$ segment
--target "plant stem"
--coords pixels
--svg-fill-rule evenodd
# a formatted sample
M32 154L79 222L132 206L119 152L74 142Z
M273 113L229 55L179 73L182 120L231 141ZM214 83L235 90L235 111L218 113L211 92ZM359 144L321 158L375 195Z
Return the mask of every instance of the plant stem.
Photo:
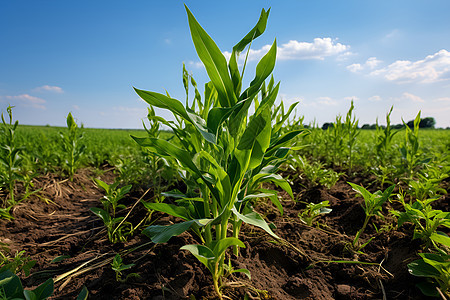
M370 215L366 215L366 217L363 225L359 231L358 231L352 244L353 247L355 248L358 244L358 240L360 236L364 231L367 225L370 218Z

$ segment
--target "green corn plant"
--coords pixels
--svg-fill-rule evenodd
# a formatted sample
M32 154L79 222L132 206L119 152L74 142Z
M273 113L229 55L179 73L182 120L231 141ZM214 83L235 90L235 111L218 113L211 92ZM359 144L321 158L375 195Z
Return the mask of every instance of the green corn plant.
M403 193L398 194L399 201L403 206L405 211L401 212L397 211L392 211L392 214L398 217L398 226L402 226L406 222L411 222L415 227L413 237L413 239L421 239L424 243L426 248L433 246L435 250L443 253L444 250L438 245L443 243L445 247L450 247L450 242L444 243L450 239L446 233L437 230L440 226L450 228L450 212L442 212L444 211L434 209L431 205L431 203L438 199L435 198L423 200L417 200L411 203L405 202Z
M65 156L63 163L63 167L69 176L70 180L73 180L73 176L80 165L82 157L85 151L86 146L81 144L81 141L83 137L83 132L81 132L73 117L71 113L69 113L66 120L67 126L67 132L60 132L60 135Z
M148 149L143 148L146 154L147 159L146 163L150 168L154 200L158 202L163 202L164 197L160 194L178 178L176 175L176 169L172 167L173 163L169 157L162 157L153 152ZM154 107L149 105L147 118L150 126L148 128L143 121L143 125L147 133L150 138L161 138L160 122L161 118L156 115ZM183 72L184 76L188 76L185 68L183 63ZM195 82L192 77L191 81ZM169 139L173 138L172 134ZM164 187L162 186L164 181ZM187 89L186 93L188 93Z
M417 180L411 180L409 183L409 194L415 199L423 201L429 198L438 198L442 195L448 194L444 188L440 187L441 182L449 176L444 172L440 173L441 169L432 165L427 165L423 171L424 174L420 173L417 174Z
M393 110L393 105L390 109L386 116L386 126L384 127L379 125L377 118L376 125L375 150L378 164L384 166L388 165L388 162L390 162L389 151L391 149L393 137L399 132L398 130L394 131L392 127L391 128L390 116Z
M392 150L392 141L395 135L401 131L397 130L394 130L391 125L391 113L395 106L391 106L391 108L386 115L386 126L382 126L378 125L378 117L376 122L375 145L375 152L377 164L373 171L375 175L381 183L381 187L386 182L392 183L395 176L396 170L393 159Z
M297 172L297 167L308 181L307 182L307 187L310 188L315 186L319 184L323 185L329 189L335 185L343 173L338 173L331 169L326 169L322 163L317 161L310 162L303 156L297 155L292 155L292 157L289 161L289 165L293 166Z
M135 89L139 96L150 105L171 111L175 117L175 122L158 118L161 123L171 128L175 136L172 140L150 137L141 138L133 137L137 143L162 157L168 157L177 162L181 177L187 187L186 194L177 193L176 204L164 203L143 203L149 209L164 212L179 218L184 221L169 226L153 225L146 228L143 232L155 243L165 243L173 236L178 235L190 229L198 236L202 243L197 245L187 245L181 248L189 251L203 263L212 274L214 288L218 296L222 298L221 288L225 269L225 254L228 247L233 246L236 254L244 244L239 239L239 229L243 222L262 228L274 237L278 238L261 216L253 210L251 199L268 197L280 207L279 200L271 194L259 189L262 182L273 182L293 195L288 182L273 172L289 151L285 145L302 131L298 130L282 134L272 130L273 113L272 108L280 86L272 80L265 86L265 81L271 74L275 64L276 52L276 41L256 66L255 78L250 82L250 86L242 92L243 73L238 69L237 57L251 42L265 31L269 11L263 9L258 23L233 49L228 65L224 55L186 7L191 34L197 53L203 64L211 81L206 84L203 100L197 90L195 81L183 71L183 82L188 93L188 82L195 89L195 99L190 104L187 100L185 105L167 95ZM250 107L254 107L254 114L249 115ZM228 235L229 224L232 228L232 235Z
M37 287L33 290L25 290L22 285L20 278L15 274L9 270L5 270L0 272L0 299L11 299L18 300L22 299L31 300L29 299L37 300L44 300L53 295L54 285L53 279L49 279Z
M134 232L134 228L132 224L128 221L124 221L124 217L114 217L110 215L110 213L103 209L95 207L91 207L90 210L103 221L104 224L107 231L108 240L112 243L125 242L128 236L132 235Z
M109 185L99 179L95 178L95 183L105 191L105 195L101 199L102 204L104 209L93 207L89 209L102 220L106 228L109 241L113 243L121 242L125 242L128 236L133 234L134 228L130 222L125 221L125 217L116 217L116 210L119 208L126 208L124 204L119 204L119 202L131 189L133 185L127 185L119 188L119 181Z
M298 216L302 222L311 227L313 223L315 219L316 219L321 215L330 213L333 210L327 207L329 207L329 201L323 201L319 203L309 203L307 204L305 209L298 214Z
M388 200L391 194L395 187L395 185L392 185L383 192L379 190L374 193L371 193L361 186L349 182L353 190L359 195L364 198L364 202L362 206L364 210L365 214L365 219L363 225L356 235L352 243L353 249L359 250L366 246L373 238L369 239L369 241L362 245L358 242L361 235L365 230L371 217L377 215L381 216L382 205Z
M36 264L36 261L31 259L30 256L25 256L25 250L19 251L13 257L8 254L9 250L7 247L3 247L4 249L0 251L0 272L7 270L9 270L15 274L22 272L25 276L29 276L31 268Z
M426 282L421 282L416 285L424 295L432 297L442 297L442 299L446 299L450 297L450 255L446 254L424 253L419 253L420 259L414 261L408 264L408 269L409 273L415 276L428 278Z
M131 273L127 275L125 279L122 279L122 272L131 268L136 265L134 264L124 264L120 254L116 254L111 264L111 269L115 272L116 276L116 281L119 282L125 282L131 277L138 277L140 276L136 273Z
M419 171L421 169L430 162L431 158L423 158L421 152L419 148L419 130L420 118L421 112L419 111L413 123L413 129L409 128L405 122L403 121L405 128L405 140L400 149L402 163L399 170L403 170L404 176L404 181L408 182L408 181L413 179Z
M328 127L327 134L331 141L331 149L330 147L331 153L332 163L337 166L342 166L343 157L345 150L345 129L344 124L342 121L342 115L337 115L335 121L332 126Z
M20 170L22 158L21 155L22 148L16 145L16 130L19 123L17 120L13 123L12 110L13 106L8 106L7 111L9 118L8 123L5 119L3 113L1 114L2 122L0 129L1 135L1 141L2 143L0 151L0 172L0 184L8 190L9 194L9 199L1 199L0 208L5 209L16 204L15 193L15 185L17 181L23 179L20 175ZM9 212L8 208L7 212Z
M350 108L348 112L347 113L346 118L344 122L345 133L347 138L347 147L349 151L348 160L349 168L348 172L350 173L352 172L353 164L353 157L354 147L358 136L360 132L358 129L358 124L359 122L353 114L354 106L353 101L352 99Z
M132 185L127 185L120 188L117 186L121 183L117 181L114 183L109 185L101 180L96 178L94 180L96 184L100 187L105 191L105 195L101 199L103 206L105 211L109 212L115 218L117 208L126 208L126 206L122 204L119 204L119 201L124 198L125 195L131 191Z

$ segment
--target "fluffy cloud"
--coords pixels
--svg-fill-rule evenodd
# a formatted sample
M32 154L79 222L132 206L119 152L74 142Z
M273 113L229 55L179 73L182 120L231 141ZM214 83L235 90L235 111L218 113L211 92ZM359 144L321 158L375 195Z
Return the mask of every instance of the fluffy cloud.
M43 105L47 102L43 99L29 95L30 94L21 94L23 95L9 96L0 96L0 99L5 99L5 100L13 105L17 105L28 106L39 109L46 109L45 105Z
M399 60L384 68L373 71L370 74L374 76L382 76L389 81L402 82L408 82L431 83L450 79L450 52L444 49L436 53L428 56L424 59L413 62L406 60Z
M382 100L382 98L380 96L376 95L373 96L368 98L369 101L377 102Z
M44 86L38 87L33 90L33 91L40 92L45 91L59 93L63 93L63 89L57 86L53 86L45 85Z
M347 66L347 69L350 71L355 73L366 69L372 70L378 66L381 62L381 61L376 58L376 57L371 57L362 65L358 63Z
M303 60L310 59L323 60L327 57L347 54L350 46L341 44L330 38L315 38L312 43L306 42L300 42L295 40L291 40L287 43L283 44L277 48L277 59L282 60ZM250 49L248 57L248 61L260 60L269 50L272 45L266 45L261 48L256 50ZM231 53L226 51L223 53L228 60L231 56ZM245 59L245 55L241 55L239 60L243 61Z
M344 100L351 101L357 101L360 99L356 96L350 96L348 97L344 97Z
M418 103L423 103L426 101L424 100L418 96L414 95L410 93L404 92L400 98L399 100L403 100L410 101Z
M338 102L330 97L320 97L318 98L317 99L317 103L324 105L330 106L334 106L338 105Z

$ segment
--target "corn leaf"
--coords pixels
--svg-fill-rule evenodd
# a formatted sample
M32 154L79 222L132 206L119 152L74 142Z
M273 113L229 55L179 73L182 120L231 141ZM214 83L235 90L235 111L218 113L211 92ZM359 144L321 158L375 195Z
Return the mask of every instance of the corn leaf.
M279 239L279 237L273 232L269 226L261 216L256 212L252 212L248 214L245 215L241 214L233 207L231 210L238 218L239 219L246 223L260 228L264 230L268 233L275 238Z
M225 58L220 50L212 39L200 25L187 7L185 6L188 17L189 27L190 27L192 39L198 55L200 59L203 63L208 74L208 75L217 91L219 96L219 100L222 107L231 107L238 101L234 93L233 85L227 67L227 63Z
M264 156L264 154L270 143L271 124L270 113L269 109L268 109L251 119L238 144L236 151L236 155L243 170L256 168L260 164ZM248 164L245 162L248 158Z
M149 226L141 232L148 237L155 243L164 243L168 241L171 237L180 235L182 233L190 229L190 228L194 223L194 220L183 222L171 225L166 226L160 225L153 225Z
M225 238L215 242L212 251L216 257L219 257L224 254L224 253L228 247L233 246L238 246L244 248L245 248L245 244L237 238L233 237L229 237Z
M189 219L189 215L188 212L185 207L183 207L171 204L163 203L154 203L141 201L142 204L148 209L166 213L173 216L178 217L182 219L187 220Z
M256 72L255 77L250 84L249 88L244 91L240 97L240 100L253 97L257 94L265 80L272 72L274 68L276 59L276 55L277 49L276 40L275 40L267 54L261 59L256 68Z
M196 245L192 244L190 245L186 245L180 248L182 250L186 250L190 252L212 272L211 268L211 262L216 258L212 250L206 246L202 245Z

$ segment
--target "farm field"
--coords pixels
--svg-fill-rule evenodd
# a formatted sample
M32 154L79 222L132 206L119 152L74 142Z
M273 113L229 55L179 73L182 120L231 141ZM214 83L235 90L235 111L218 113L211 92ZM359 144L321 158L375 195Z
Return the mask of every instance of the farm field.
M178 249L184 245L199 243L198 237L188 231L163 244L154 244L140 231L150 224L174 224L180 219L157 212L151 212L138 201L155 202L155 188L151 173L151 155L143 150L130 138L130 134L145 136L145 131L135 131L83 129L83 142L86 146L82 161L71 181L59 163L62 159L39 160L36 149L50 148L56 156L63 156L59 134L68 128L18 126L16 138L18 144L25 145L27 155L35 167L29 190L37 191L11 209L12 220L0 220L0 229L4 255L14 256L17 252L24 251L24 256L36 261L30 276L24 276L23 271L19 272L26 287L33 287L51 277L55 280L54 299L75 298L85 285L94 299L179 299L191 297L197 299L216 297L208 270L192 255ZM363 201L347 182L358 184L373 192L392 183L381 184L382 177L376 168L377 154L374 146L381 131L361 130L355 143L355 149L353 171L349 172L348 154L339 158L339 165L325 159L325 154L332 154L328 148L315 146L313 141L320 136L323 141L333 139L333 129L325 130L312 128L307 135L301 136L294 144L305 146L294 152L281 168L281 174L291 183L293 199L285 191L278 189L283 215L271 201L261 199L254 202L255 209L274 229L280 241L255 226L243 225L240 238L246 246L238 257L231 254L228 256L234 268L247 268L251 274L251 280L242 275L229 276L230 287L224 289L224 294L233 299L242 298L247 295L264 299L381 299L384 293L388 299L424 299L415 285L424 280L408 273L408 263L418 259L418 254L427 250L421 239L414 239L415 229L411 221L398 227L398 218L389 212L405 210L395 196L382 207L382 217L373 217L360 239L365 242L373 238L361 251L353 251L350 246L366 217L361 205ZM437 193L427 195L438 199L432 202L433 209L449 211L449 163L448 156L450 131L446 130L420 130L418 155L425 157L433 156L433 161L420 166L423 173L437 163L441 180L433 186ZM119 202L125 206L117 214L123 216L130 212L128 219L136 231L125 240L110 243L103 222L90 211L90 207L101 207L101 199L105 193L94 181L95 177L109 184L120 181L120 187L132 183L134 188ZM304 216L308 203L323 203L327 201L332 212L317 215L309 226L299 216ZM400 150L407 129L402 129L396 134L388 153L392 165L400 162ZM131 268L124 271L120 282L110 264L116 253L120 253L125 264L135 264ZM159 190L185 189L184 184L178 179L161 178ZM414 187L397 177L394 193L401 193L401 187L409 199L414 200ZM25 194L24 181L17 180L15 192L19 198ZM124 168L124 163L133 164L131 172ZM173 203L174 199L167 196L164 202ZM58 257L67 257L59 262L51 262ZM448 233L444 223L438 229ZM3 190L2 199L9 198ZM126 278L131 273L139 276ZM71 270L75 273L63 276Z
M186 6L190 30L195 48L211 80L205 85L203 98L193 78L183 65L183 84L186 91L185 103L164 94L138 89L134 90L149 106L143 130L130 131L83 128L69 112L65 128L24 126L14 119L14 107L8 106L2 116L1 132L0 199L0 299L354 299L424 299L435 297L446 299L450 296L450 215L449 211L450 169L450 130L423 128L427 120L419 111L415 119L398 126L390 124L391 110L387 112L384 126L376 124L374 130L360 130L353 101L345 116L339 115L324 128L303 123L303 117L297 117L296 102L287 107L277 99L280 84L271 76L275 65L277 47L276 40L257 64L253 81L245 89L237 56L264 32L269 12L263 9L256 25L233 49L228 61ZM155 107L170 111L175 119L167 120L155 113Z

